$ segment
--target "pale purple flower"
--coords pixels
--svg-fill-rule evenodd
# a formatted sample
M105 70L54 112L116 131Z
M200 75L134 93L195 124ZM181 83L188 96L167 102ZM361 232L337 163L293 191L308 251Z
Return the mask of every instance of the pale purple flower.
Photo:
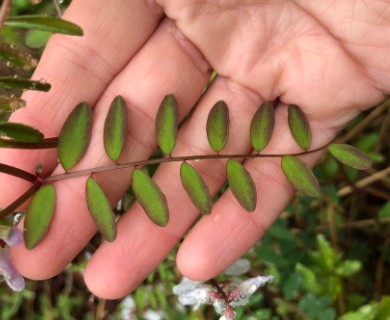
M23 232L19 229L15 228L11 228L8 234L8 237L1 237L2 240L9 246L15 246L19 244L23 241Z
M14 291L19 291L23 290L25 286L25 282L23 277L17 272L12 263L7 252L7 248L2 248L4 249L0 249L0 274L4 279L10 288ZM14 246L20 244L23 240L23 234L21 230L7 226L0 226L0 238L9 246Z

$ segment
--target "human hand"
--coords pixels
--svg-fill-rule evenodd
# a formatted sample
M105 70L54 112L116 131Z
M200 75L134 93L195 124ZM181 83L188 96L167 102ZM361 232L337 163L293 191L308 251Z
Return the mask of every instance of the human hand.
M154 120L159 103L165 94L173 93L179 101L181 119L185 116L200 96L213 68L219 76L180 130L174 154L183 155L211 153L204 130L208 113L215 101L222 99L229 105L231 122L229 140L223 153L250 153L249 126L252 115L262 102L281 99L276 108L276 125L274 135L265 153L285 153L298 151L287 127L285 104L295 103L302 108L312 125L313 149L329 142L344 125L362 110L382 100L390 87L388 51L390 47L390 20L389 1L368 2L363 0L335 1L240 1L148 0L117 0L114 5L88 0L75 0L63 17L82 26L85 36L81 38L57 35L53 36L34 75L35 79L45 78L53 86L49 93L27 92L24 97L28 100L28 107L14 114L11 120L29 124L41 129L47 137L57 136L64 120L76 104L87 100L94 108L94 123L92 141L87 154L74 170L110 164L103 148L102 128L109 104L116 95L121 94L129 105L128 140L119 162L126 162L148 158L156 146ZM163 164L153 177L167 197L170 211L170 223L162 229L150 222L139 205L135 205L118 221L118 237L113 243L103 243L91 259L85 271L85 280L92 293L105 298L119 298L135 288L173 248L197 217L198 213L181 187L178 163ZM251 214L243 210L228 190L215 204L211 215L202 217L183 242L177 256L178 267L184 275L195 280L205 280L219 273L255 244L284 208L294 192L281 171L279 159L245 160L246 166L256 183L258 195L257 210ZM62 270L88 242L96 230L85 203L84 192L86 176L57 182L57 209L45 240L30 252L22 246L12 248L11 256L17 269L28 278L43 279L53 276ZM43 163L44 174L63 172L58 164L56 151L50 150L30 151L8 150L0 153L0 161L33 172L37 163ZM114 205L130 183L130 171L115 171L94 175ZM224 161L200 161L195 164L214 194L225 180ZM1 175L1 203L3 207L27 188L25 183ZM314 165L320 154L306 156L305 160Z

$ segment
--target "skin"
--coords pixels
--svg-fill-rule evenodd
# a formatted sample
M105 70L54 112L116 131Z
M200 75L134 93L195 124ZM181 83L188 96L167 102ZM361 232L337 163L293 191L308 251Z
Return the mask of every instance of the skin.
M224 99L230 107L230 136L223 153L250 152L249 129L251 117L262 102L280 99L276 109L276 128L271 142L264 153L284 153L300 151L287 128L286 104L298 104L308 117L313 133L312 149L327 143L357 114L384 99L390 88L390 1L347 0L343 1L322 0L271 1L193 0L116 0L115 6L91 0L74 0L63 17L80 25L84 29L85 37L53 36L34 75L35 79L45 78L53 87L49 93L27 92L28 107L14 114L11 120L29 124L41 129L47 137L58 135L61 125L74 106L84 100L94 107L93 138L87 154L74 170L109 164L110 160L104 153L102 134L104 119L110 103L116 95L121 94L129 105L128 135L125 149L119 163L148 158L156 145L154 121L160 101L169 92L178 98L182 118L188 113L200 95L213 69L220 75L180 130L173 155L203 154L212 152L206 138L205 127L208 111L217 100ZM247 214L228 191L215 204L211 215L202 217L186 236L177 255L177 265L183 275L195 280L206 280L219 273L253 246L277 218L293 195L293 190L281 172L279 158L244 161L257 186L258 202L255 212ZM167 197L171 214L168 227L160 228L150 222L137 203L118 222L118 238L112 243L103 243L91 259L85 270L85 281L90 290L98 296L111 299L122 297L132 290L165 258L198 216L180 183L178 162L161 165L154 178ZM27 251L23 245L11 248L11 257L16 267L24 276L34 279L46 279L60 272L84 247L96 230L87 210L84 193L86 177L55 182L58 197L56 213L46 239L35 250ZM52 150L34 151L7 150L0 153L0 161L34 172L35 164L42 162L45 175L63 173L58 163L56 152ZM130 171L117 171L94 175L106 192L114 205L130 182ZM202 174L212 193L216 192L225 179L225 161L201 161L192 163ZM0 204L2 208L24 191L29 184L5 175L0 175ZM318 153L303 158L313 166L322 154Z

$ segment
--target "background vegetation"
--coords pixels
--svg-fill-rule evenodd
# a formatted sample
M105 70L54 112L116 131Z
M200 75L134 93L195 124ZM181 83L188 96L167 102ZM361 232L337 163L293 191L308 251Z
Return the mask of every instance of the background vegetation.
M306 319L381 320L390 319L390 156L390 99L355 118L341 135L339 141L357 146L371 156L374 162L372 169L362 172L342 166L330 157L325 157L315 171L321 185L321 196L315 200L297 195L276 223L245 257L251 261L251 270L240 277L247 278L261 274L274 275L274 281L252 296L249 305L236 309L239 319ZM71 264L58 276L46 281L27 281L26 290L15 294L5 285L0 286L0 319L219 319L212 307L206 306L195 311L179 305L172 291L172 287L181 281L181 276L175 266L175 250L144 282L135 292L121 300L107 301L94 297L85 287L82 276L84 266L99 243L101 239L97 235ZM0 34L0 45L6 43L11 44L31 55L31 59L38 60L49 35L45 32L29 30L19 31L5 27ZM49 0L34 5L26 0L14 0L11 15L22 14L41 14L56 15L55 5ZM0 76L13 75L28 76L32 71L16 67L0 59ZM127 204L132 197L130 192L125 199ZM1 89L0 94L9 94L9 90ZM69 3L65 1L60 5L63 9ZM221 275L220 280L227 280Z

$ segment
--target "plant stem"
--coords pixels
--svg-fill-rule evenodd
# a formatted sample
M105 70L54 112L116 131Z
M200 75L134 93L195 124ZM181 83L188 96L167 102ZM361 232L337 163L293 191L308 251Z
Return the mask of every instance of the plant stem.
M0 220L1 220L9 214L13 212L33 195L37 192L42 185L42 181L38 180L30 187L30 188L17 199L7 207L0 212Z
M285 154L262 154L258 153L248 154L216 154L204 155L184 156L168 157L153 159L137 161L120 164L116 164L108 165L92 168L82 170L73 172L67 172L63 174L56 175L48 177L43 179L45 183L53 182L57 181L86 175L90 175L101 172L121 169L145 166L154 164L158 164L170 162L183 162L193 160L225 159L232 159L243 158L247 159L262 158L280 158L284 156L300 156L317 152L322 150L327 147L330 143L312 150L299 152L295 153Z
M58 137L53 137L55 138L47 138L42 140L42 141L33 142L29 142L1 139L0 137L0 148L24 149L40 149L57 148L58 144Z
M62 18L62 12L60 7L59 2L58 0L53 0L54 5L58 16L60 18Z
M37 176L21 169L11 166L1 163L0 164L0 172L15 176L33 183L37 181Z
M9 11L11 7L12 1L13 0L4 0L0 8L0 30L2 30L3 25L7 17Z
M390 174L390 167L388 167L384 169L369 176L358 181L352 186L347 186L339 190L338 190L337 194L339 197L343 197L351 193L356 189L361 189L373 183L386 177Z

